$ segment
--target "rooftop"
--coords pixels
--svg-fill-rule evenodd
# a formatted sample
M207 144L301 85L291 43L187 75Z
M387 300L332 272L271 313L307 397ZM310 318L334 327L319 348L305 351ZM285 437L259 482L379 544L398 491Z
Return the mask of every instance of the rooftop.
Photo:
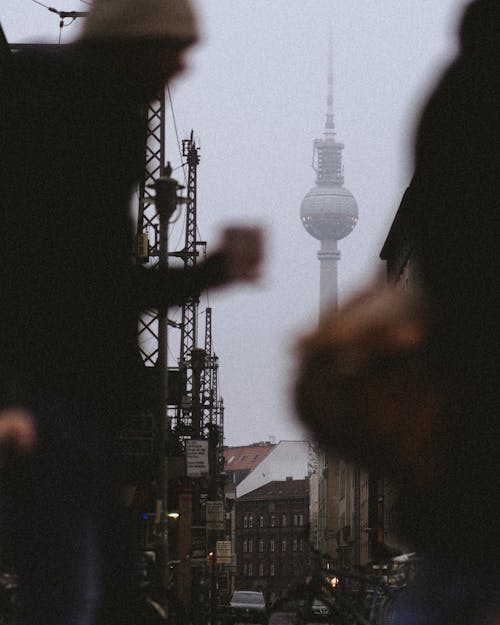
M309 479L304 479L296 480L286 479L288 480L272 481L256 489L238 497L238 501L283 499L294 498L301 498L309 496Z
M231 471L252 470L274 449L276 445L268 442L264 442L251 445L236 447L227 447L224 449L225 471Z

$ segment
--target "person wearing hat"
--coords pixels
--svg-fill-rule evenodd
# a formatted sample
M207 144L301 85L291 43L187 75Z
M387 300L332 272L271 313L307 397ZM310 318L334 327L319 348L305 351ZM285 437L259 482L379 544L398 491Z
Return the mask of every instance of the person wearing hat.
M129 82L140 85L150 99L159 96L167 80L170 80L185 69L185 53L199 38L197 21L191 4L186 0L144 0L140 2L129 0L95 0L85 22L79 42L80 47L85 46L97 50L104 55L103 61L110 64L112 70Z
M147 105L184 66L186 50L199 39L196 17L188 0L94 0L78 42L54 52L16 54L10 59L1 92L0 221L4 235L0 255L0 282L3 298L0 313L0 439L28 453L9 455L2 477L9 492L6 529L20 580L20 625L91 625L129 622L132 612L128 582L130 573L120 505L120 478L111 443L127 416L143 405L137 354L137 320L143 309L181 303L205 288L258 279L261 256L260 230L249 226L226 232L217 251L193 268L159 270L133 266L129 200L144 171Z

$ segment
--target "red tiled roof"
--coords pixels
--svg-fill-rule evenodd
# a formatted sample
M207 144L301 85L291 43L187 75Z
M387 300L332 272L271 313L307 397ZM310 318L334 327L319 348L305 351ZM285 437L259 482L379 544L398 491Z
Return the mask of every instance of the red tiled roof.
M238 501L245 500L258 500L277 499L298 498L307 497L309 493L309 479L302 479L300 480L292 480L272 481L238 498Z
M276 445L269 443L257 443L259 444L236 447L227 447L224 450L225 466L226 471L252 470L273 450Z

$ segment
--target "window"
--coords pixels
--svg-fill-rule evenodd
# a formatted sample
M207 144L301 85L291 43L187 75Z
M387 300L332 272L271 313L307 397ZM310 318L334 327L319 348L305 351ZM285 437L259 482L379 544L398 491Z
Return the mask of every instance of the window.
M250 515L249 518L248 523L248 527L251 528L253 527L253 515Z
M303 539L300 539L299 542L299 551L303 551Z
M272 514L270 523L271 527L275 527L276 522L276 518L274 514L273 516Z
M272 539L270 541L270 551L273 552L275 551L275 541L276 540Z
M262 515L260 515L259 520L259 527L262 528L264 527L264 516Z
M297 551L298 549L298 539L296 538L294 538L292 544L292 549L293 551Z
M258 573L260 577L264 576L264 565L263 563L259 563L259 566Z
M298 523L301 528L304 524L304 516L303 514L299 514L299 516Z
M281 523L282 527L286 527L287 523L287 519L286 514L283 514L282 517Z
M248 516L246 515L244 515L243 520L243 527L246 528L248 527Z
M275 576L275 565L276 564L272 563L270 565L270 574L271 576Z
M258 551L261 553L265 552L264 551L264 540L262 539L260 539L258 543Z
M242 567L242 573L245 577L248 573L248 568L246 563L244 563Z
M251 539L249 540L248 541L248 552L251 553L253 552L253 540Z
M296 526L298 525L298 516L299 515L295 514L293 516L293 525Z
M286 539L283 539L281 542L281 551L284 552L286 551Z
M248 549L248 544L247 540L243 540L243 553L247 553Z
M252 563L249 563L248 566L248 576L250 576L250 578L253 574L253 568Z

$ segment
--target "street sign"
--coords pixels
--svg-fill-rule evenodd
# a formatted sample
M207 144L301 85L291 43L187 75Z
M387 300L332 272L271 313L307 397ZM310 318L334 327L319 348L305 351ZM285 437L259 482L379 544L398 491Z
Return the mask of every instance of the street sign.
M206 501L206 525L208 530L224 530L224 509L222 501Z
M230 540L217 540L216 543L216 558L217 564L231 564L232 558L232 545Z
M209 472L208 441L206 440L190 439L186 441L186 474L188 477L195 478L208 476Z
M191 557L192 561L201 559L205 564L207 554L206 526L192 526L191 531Z

